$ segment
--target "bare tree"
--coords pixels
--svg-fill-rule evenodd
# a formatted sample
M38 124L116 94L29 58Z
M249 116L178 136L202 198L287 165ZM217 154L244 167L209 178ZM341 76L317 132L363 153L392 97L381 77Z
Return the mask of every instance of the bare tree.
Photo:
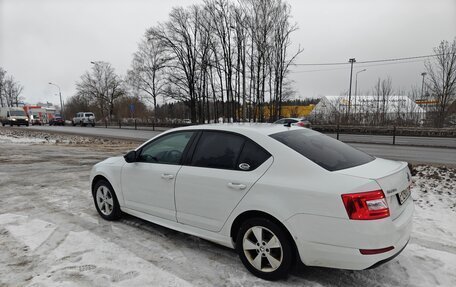
M273 43L273 56L271 61L274 68L274 101L275 105L274 114L274 120L281 117L281 103L285 100L283 88L284 88L284 80L288 72L290 66L299 54L303 52L303 49L299 48L292 56L288 58L289 48L291 44L291 34L297 30L297 24L290 24L291 12L291 8L289 4L278 1L276 9L277 14L275 23Z
M390 77L386 79L381 80L379 77L377 83L374 87L373 92L376 97L376 114L374 120L375 124L385 124L387 119L387 110L389 98L392 95L393 91L392 85L392 81Z
M437 101L437 111L436 124L438 127L442 127L448 111L448 108L455 99L456 91L456 37L451 44L447 41L442 41L435 49L434 47L435 56L432 61L427 61L425 64L429 77L426 84L431 94Z
M6 75L6 71L1 67L0 68L0 107L3 107L6 100L4 97L3 87L4 87Z
M165 94L172 101L182 101L190 107L192 121L216 120L221 116L225 119L236 121L240 119L264 120L263 108L269 107L271 117L278 117L280 113L280 106L286 95L291 94L285 89L289 66L302 50L300 49L294 54L290 54L291 34L298 28L290 22L290 6L281 0L240 0L236 2L229 0L207 0L201 5L194 5L187 8L174 8L170 14L169 20L147 30L146 36L157 40L165 56L172 59L163 70L165 76Z
M196 108L197 100L196 81L198 76L197 57L198 46L197 42L198 36L199 22L201 14L201 10L198 6L194 5L187 10L181 7L173 9L170 14L170 20L154 28L149 29L147 32L148 37L156 39L160 45L166 49L175 60L175 64L170 72L170 78L168 79L175 87L168 87L170 97L179 97L179 100L183 100L189 104L191 112L191 119L194 123L197 117Z
M19 82L15 81L14 77L10 75L10 76L5 77L2 84L3 96L2 106L4 103L4 105L9 107L18 106L21 99L20 95L23 91L23 87Z
M166 83L165 78L162 72L170 60L168 56L165 53L164 48L160 46L157 40L153 38L146 38L138 45L138 50L134 55L132 63L132 69L128 71L127 76L128 81L132 87L140 92L141 94L146 95L145 99L149 99L152 101L155 111L157 108L157 99L165 94L165 85Z
M81 81L76 84L77 95L88 98L90 102L95 104L98 107L99 111L103 118L111 120L114 113L114 107L115 101L126 93L124 88L122 79L116 74L111 64L104 62L95 62L91 72L87 72L81 76Z

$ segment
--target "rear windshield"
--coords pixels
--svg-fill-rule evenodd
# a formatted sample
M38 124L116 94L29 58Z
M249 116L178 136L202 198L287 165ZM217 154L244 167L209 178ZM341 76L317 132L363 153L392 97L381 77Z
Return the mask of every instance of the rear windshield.
M93 113L87 113L86 112L85 117L89 117L94 116Z
M273 138L289 147L329 171L335 171L353 167L367 163L375 159L371 156L348 145L337 140L314 131L303 129L301 130L297 130L282 132L270 135Z

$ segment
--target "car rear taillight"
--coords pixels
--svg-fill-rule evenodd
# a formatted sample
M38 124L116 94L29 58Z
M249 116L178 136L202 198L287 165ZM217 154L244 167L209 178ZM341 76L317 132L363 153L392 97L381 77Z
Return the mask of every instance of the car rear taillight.
M371 220L384 218L389 216L390 214L386 199L382 190L372 191L359 193L345 194L342 195L342 199L349 218L353 220Z
M301 127L305 127L305 124L302 122L297 122L296 125Z

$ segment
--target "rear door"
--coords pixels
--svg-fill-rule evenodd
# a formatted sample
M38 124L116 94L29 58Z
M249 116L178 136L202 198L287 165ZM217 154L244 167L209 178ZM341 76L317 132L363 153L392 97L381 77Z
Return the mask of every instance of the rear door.
M175 194L177 217L178 222L212 231L220 231L232 211L257 180L263 175L272 163L272 158L270 154L256 143L239 134L215 131L203 131L197 144L192 157L188 161L188 165L184 165L180 170L177 177L175 188Z

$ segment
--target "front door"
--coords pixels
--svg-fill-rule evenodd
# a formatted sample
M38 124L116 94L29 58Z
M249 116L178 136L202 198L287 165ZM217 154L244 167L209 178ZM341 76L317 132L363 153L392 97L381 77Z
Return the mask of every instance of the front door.
M176 212L174 198L174 186L176 177L181 165L182 158L187 145L194 134L194 131L183 131L165 135L147 144L138 151L139 154L136 161L131 163L126 163L123 167L121 173L121 181L126 207L135 210L143 212L166 219L176 221Z

